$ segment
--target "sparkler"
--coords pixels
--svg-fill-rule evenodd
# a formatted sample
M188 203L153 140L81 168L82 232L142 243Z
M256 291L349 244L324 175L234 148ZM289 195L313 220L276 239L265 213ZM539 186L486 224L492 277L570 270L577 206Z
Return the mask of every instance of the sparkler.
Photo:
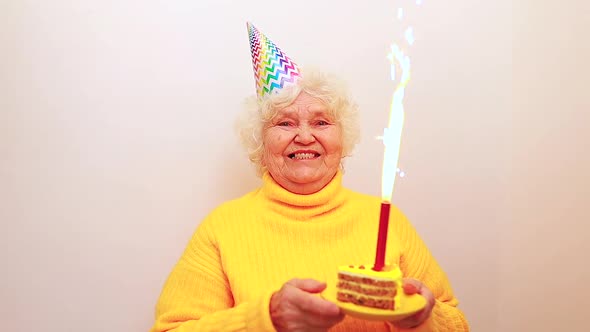
M391 47L391 51L388 55L391 65L391 77L395 82L397 69L401 72L399 81L393 93L388 126L384 131L382 139L384 144L384 156L382 172L382 182L381 195L382 199L379 223L379 227L375 263L372 270L381 271L385 265L385 256L390 209L394 186L398 168L399 151L401 142L401 138L405 114L404 112L403 101L405 94L405 89L410 79L410 58L403 51L400 46L394 43ZM413 28L407 27L404 33L404 36L409 46L414 43ZM398 19L403 19L403 10L401 7L398 11Z

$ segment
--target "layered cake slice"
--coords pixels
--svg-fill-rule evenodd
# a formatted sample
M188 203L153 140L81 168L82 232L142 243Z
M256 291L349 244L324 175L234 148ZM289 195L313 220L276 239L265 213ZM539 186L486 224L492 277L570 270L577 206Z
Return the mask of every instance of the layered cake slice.
M375 271L369 267L349 265L339 267L338 272L337 295L337 299L342 302L347 302L362 306L381 309L391 310L400 309L399 297L402 292L402 273L398 266L385 266L382 271Z

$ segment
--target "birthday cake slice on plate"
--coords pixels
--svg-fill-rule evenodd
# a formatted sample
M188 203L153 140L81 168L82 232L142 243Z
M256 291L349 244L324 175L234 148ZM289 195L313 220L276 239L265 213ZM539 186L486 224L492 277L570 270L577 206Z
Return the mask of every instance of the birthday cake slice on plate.
M339 267L338 272L337 295L337 300L343 302L347 302L366 307L390 310L400 309L401 305L399 300L402 293L402 273L398 266L386 266L380 271L376 271L363 265L356 266L350 265Z

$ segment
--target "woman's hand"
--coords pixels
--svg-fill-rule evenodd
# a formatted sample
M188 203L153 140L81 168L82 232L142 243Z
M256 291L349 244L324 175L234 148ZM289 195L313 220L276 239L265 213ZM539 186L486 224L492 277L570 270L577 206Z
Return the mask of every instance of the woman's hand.
M317 332L324 331L341 321L345 316L336 305L313 294L321 292L326 288L326 284L312 279L292 279L283 285L281 289L272 295L269 306L271 320L278 332L307 331Z
M418 294L422 295L426 299L427 303L424 309L420 311L415 314L404 319L393 323L396 327L403 328L410 328L415 327L421 324L428 319L435 304L435 299L433 293L421 282L415 279L408 278L404 278L404 282L403 287L405 293L409 295Z

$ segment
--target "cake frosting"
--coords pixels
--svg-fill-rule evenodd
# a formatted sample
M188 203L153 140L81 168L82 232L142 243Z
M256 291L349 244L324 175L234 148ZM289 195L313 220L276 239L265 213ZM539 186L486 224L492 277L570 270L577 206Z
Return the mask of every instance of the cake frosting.
M392 310L398 309L402 306L399 300L402 292L402 273L398 266L386 266L380 271L376 271L371 268L364 265L350 265L338 267L337 299L342 302L347 302L362 306L381 309Z

